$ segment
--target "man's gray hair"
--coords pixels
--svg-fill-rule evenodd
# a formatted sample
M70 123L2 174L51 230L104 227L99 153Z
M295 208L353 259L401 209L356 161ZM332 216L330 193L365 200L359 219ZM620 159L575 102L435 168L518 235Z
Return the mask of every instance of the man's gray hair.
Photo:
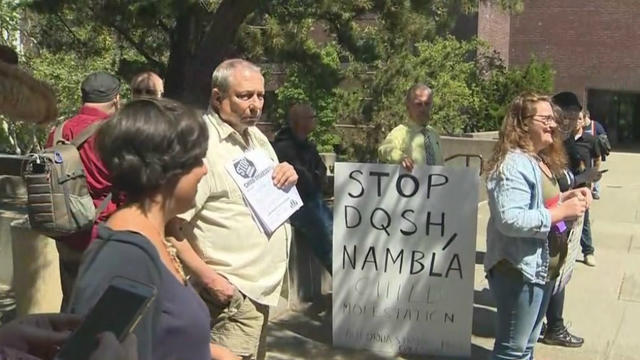
M407 103L413 100L416 92L425 90L429 92L431 96L432 94L433 96L433 91L430 87L423 83L417 83L415 84L409 88L406 94L405 102Z
M260 67L248 61L241 59L238 58L226 60L219 64L215 69L212 75L212 89L217 88L222 94L227 93L230 87L230 79L232 72L236 69L240 68L244 68L260 73L261 71Z

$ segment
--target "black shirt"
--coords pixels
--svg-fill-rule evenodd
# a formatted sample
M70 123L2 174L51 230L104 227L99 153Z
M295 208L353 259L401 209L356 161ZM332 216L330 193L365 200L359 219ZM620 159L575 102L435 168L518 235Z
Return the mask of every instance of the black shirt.
M572 173L576 176L580 175L588 169L592 168L596 159L599 159L601 155L601 151L596 138L591 135L583 133L581 136L576 139L573 136L565 140L565 144L569 161L569 167Z
M299 177L296 185L301 197L303 201L307 199L311 196L321 195L323 186L326 181L326 168L316 148L315 144L308 140L300 140L295 137L290 127L286 127L278 132L274 140L273 147L278 157L279 161L285 161L291 164L295 169Z

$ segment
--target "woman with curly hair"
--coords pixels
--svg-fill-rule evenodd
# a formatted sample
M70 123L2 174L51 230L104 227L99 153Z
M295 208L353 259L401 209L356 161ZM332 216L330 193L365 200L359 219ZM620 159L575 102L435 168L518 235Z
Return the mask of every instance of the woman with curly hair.
M207 171L202 160L207 152L208 133L205 123L195 112L176 102L166 99L139 99L127 104L101 127L97 135L97 148L109 172L114 190L124 195L126 203L110 216L106 223L99 226L97 239L86 250L72 297L70 309L72 313L86 314L97 301L113 277L120 276L156 286L157 294L155 300L138 324L134 332L138 340L138 359L182 359L211 360L209 345L209 315L205 304L187 281L176 255L165 239L165 225L168 220L194 206L197 184Z
M592 196L585 189L573 190L561 194L554 176L565 168L566 156L549 97L526 93L515 98L510 105L502 125L499 138L488 166L487 188L489 200L490 218L487 227L487 251L484 264L491 291L495 297L497 308L497 330L492 359L533 359L533 349L538 337L554 280L563 261L562 253L555 244L549 244L549 234L554 231L561 232L561 222L582 216L589 205Z

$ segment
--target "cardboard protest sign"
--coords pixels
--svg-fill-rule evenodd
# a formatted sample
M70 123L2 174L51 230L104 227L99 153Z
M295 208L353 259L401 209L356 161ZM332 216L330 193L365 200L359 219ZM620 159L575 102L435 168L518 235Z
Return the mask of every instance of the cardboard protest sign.
M336 346L366 349L388 355L400 353L428 354L446 356L470 356L478 190L478 170L468 168L418 167L410 173L395 165L348 163L337 163L335 167L335 182L333 268L333 341Z

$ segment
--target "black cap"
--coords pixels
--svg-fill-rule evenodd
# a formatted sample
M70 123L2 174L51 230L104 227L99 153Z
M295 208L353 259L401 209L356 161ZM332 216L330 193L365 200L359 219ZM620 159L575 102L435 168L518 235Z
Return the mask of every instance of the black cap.
M580 111L582 110L582 106L576 94L572 92L560 92L552 97L552 102L563 110L575 110Z
M88 103L106 103L115 99L120 89L120 81L115 76L103 71L98 71L87 76L83 81L81 86L82 98L83 102Z

